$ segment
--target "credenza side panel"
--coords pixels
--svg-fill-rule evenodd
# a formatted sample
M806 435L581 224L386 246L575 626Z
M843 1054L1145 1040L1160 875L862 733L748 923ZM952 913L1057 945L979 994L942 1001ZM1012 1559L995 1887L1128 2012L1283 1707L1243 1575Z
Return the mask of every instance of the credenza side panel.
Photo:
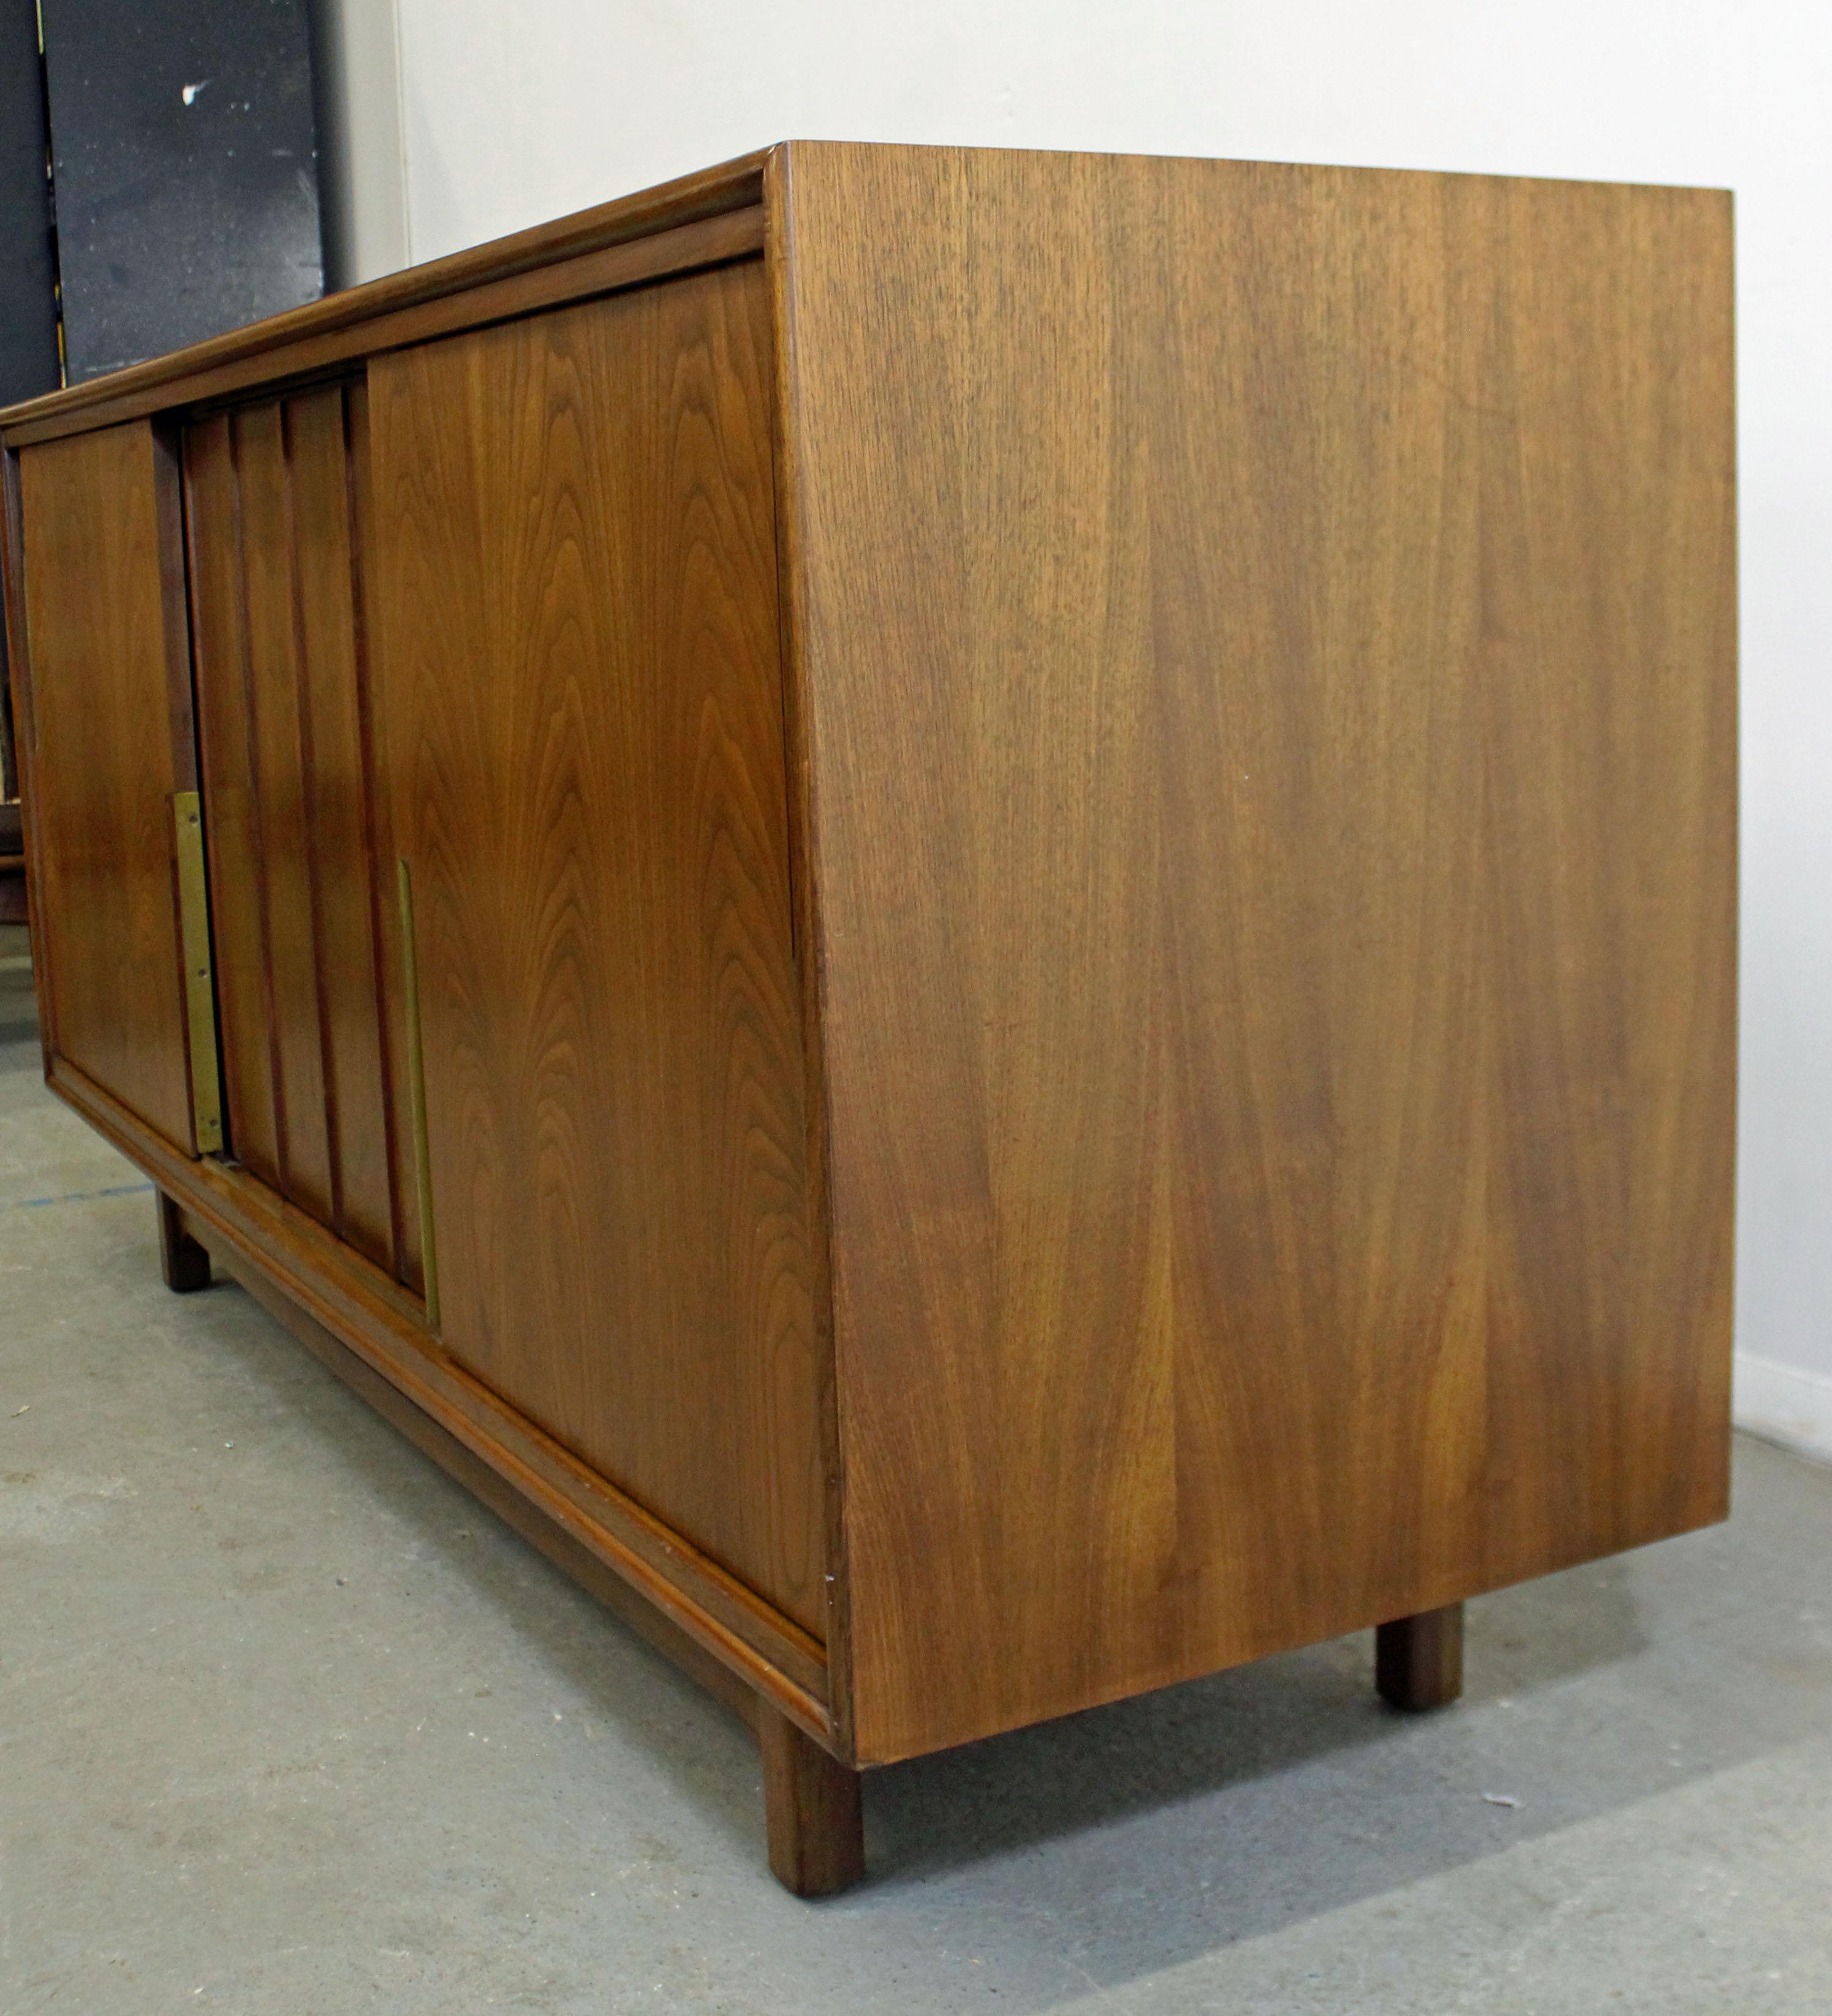
M180 771L189 742L189 671L184 639L182 555L175 472L150 423L140 421L27 448L19 456L25 627L29 660L28 761L39 946L44 956L53 1049L176 1146L193 1147L171 795L195 781Z
M443 1345L456 1359L815 1637L825 1637L819 1376L813 1341L799 1000L791 934L769 400L770 326L760 264L752 261L374 359L369 371L374 568L369 584L398 848L409 865L414 912Z
M1729 203L1721 193L1264 165L791 143L786 163L787 459L826 1078L838 1400L857 1752L869 1762L939 1747L1428 1607L1721 1517L1727 1483L1735 1033L1735 630Z

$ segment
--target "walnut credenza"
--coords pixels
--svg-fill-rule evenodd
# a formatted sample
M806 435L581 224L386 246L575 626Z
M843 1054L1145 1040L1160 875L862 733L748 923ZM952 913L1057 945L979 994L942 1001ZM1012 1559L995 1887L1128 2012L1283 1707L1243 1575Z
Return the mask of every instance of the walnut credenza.
M225 1269L473 1488L747 1715L763 1744L772 1867L806 1892L860 1873L857 1771L1372 1625L1383 1692L1415 1706L1456 1693L1463 1598L1720 1517L1726 1509L1734 1088L1735 629L1729 200L1715 192L1203 161L796 143L358 290L4 415L7 589L49 1082L153 1178L173 1286Z

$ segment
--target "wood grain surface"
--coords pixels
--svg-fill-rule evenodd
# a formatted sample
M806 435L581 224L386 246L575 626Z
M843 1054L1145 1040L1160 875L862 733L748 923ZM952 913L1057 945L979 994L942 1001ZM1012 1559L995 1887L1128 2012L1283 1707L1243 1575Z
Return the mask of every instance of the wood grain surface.
M37 940L54 1047L174 1144L193 1147L174 859L171 794L194 781L184 765L189 738L189 667L182 655L182 566L175 473L150 424L142 422L27 450L18 459L24 638L30 676L20 680L31 718L23 726L34 841Z
M885 1762L1394 1617L1719 1517L1726 1508L1734 1053L1735 639L1729 200L1719 193L1292 167L792 144L784 166L779 311L788 347L790 550L827 1092L834 1311L858 1758Z
M409 1237L413 1179L398 1114L401 1012L384 947L394 925L394 867L373 787L355 523L362 398L334 386L204 419L186 430L184 448L198 713L230 1150L238 1160L380 1265L411 1283L417 1280L417 1240Z
M756 261L375 360L370 372L375 621L396 835L413 874L445 1347L491 1386L817 1638L825 1637L818 1373L811 1344L801 1030L790 923L770 436L769 303Z

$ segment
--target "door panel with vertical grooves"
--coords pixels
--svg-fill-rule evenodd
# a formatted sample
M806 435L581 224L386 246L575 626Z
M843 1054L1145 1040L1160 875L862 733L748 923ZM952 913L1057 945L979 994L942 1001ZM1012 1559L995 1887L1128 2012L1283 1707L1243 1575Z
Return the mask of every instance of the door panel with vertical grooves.
M375 790L362 623L360 509L365 415L359 387L336 385L198 419L186 432L185 467L201 770L207 819L230 1153L289 1199L410 1286L420 1286L409 1141L402 1122L398 923L393 910L392 857Z

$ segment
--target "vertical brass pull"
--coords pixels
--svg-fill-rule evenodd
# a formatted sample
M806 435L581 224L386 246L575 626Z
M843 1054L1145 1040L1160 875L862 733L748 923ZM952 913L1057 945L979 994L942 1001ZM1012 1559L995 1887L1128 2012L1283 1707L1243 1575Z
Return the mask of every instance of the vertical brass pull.
M196 1143L199 1154L221 1153L223 1148L222 1075L216 1028L215 992L200 797L196 790L173 794L176 863L190 1069L190 1092Z
M405 858L398 858L397 866L402 936L408 1074L426 1313L428 1327L436 1333L440 1327L440 1316L413 904L409 867Z

